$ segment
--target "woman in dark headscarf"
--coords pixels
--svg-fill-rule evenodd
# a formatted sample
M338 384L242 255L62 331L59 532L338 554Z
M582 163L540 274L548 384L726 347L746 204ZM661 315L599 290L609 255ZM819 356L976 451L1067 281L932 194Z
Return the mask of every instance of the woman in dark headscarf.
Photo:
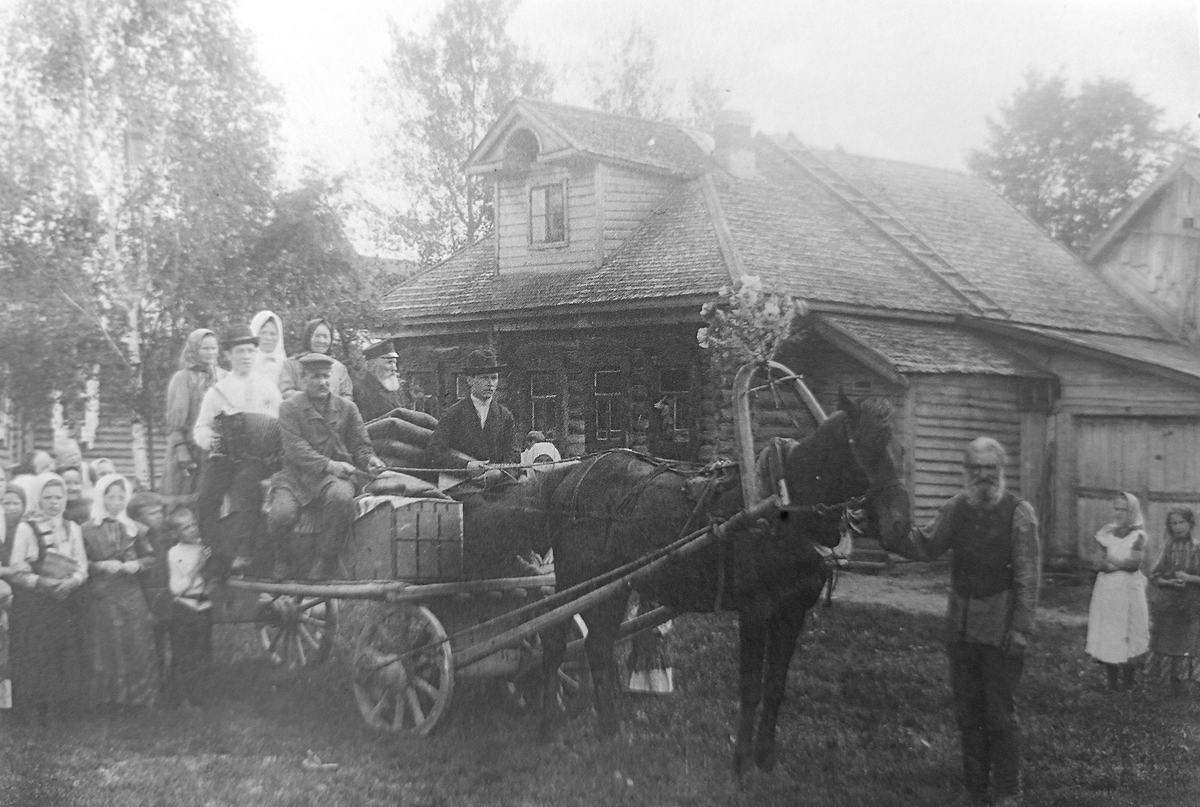
M307 321L301 350L284 363L279 384L281 393L285 394L291 390L302 390L302 369L298 358L311 352L329 355L331 350L333 333L331 325L323 317ZM331 388L333 393L350 400L353 394L353 385L348 371L344 364L331 356L333 363L331 375Z
M1165 548L1149 577L1154 595L1151 608L1150 654L1147 664L1147 673L1152 678L1169 681L1174 691L1181 692L1200 681L1200 536L1194 535L1195 515L1189 507L1173 507L1167 515Z
M162 495L181 498L175 501L190 500L198 490L199 477L198 468L204 452L193 443L192 432L205 392L225 374L216 364L220 345L215 333L207 329L197 329L190 334L181 355L179 369L173 376L168 387L166 415L166 426L168 433L168 457L161 485Z

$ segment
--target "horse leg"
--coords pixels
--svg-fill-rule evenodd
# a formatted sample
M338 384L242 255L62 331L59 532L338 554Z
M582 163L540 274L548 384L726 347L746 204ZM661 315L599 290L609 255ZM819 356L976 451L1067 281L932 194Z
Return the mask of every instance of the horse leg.
M763 683L763 668L766 633L766 620L762 615L744 611L739 614L739 681L740 691L739 716L734 748L734 772L739 781L744 773L749 769L756 714L762 697Z
M541 730L543 737L551 737L563 713L560 695L561 687L558 672L564 659L567 645L569 622L550 626L541 632L542 660L541 670L542 676L542 701Z
M785 697L788 669L808 610L793 600L779 607L770 619L767 628L767 640L763 706L755 739L755 763L762 770L769 772L774 769L776 762L776 723L780 707Z
M594 699L600 734L605 737L616 735L620 730L620 723L616 709L616 701L620 690L614 652L614 647L626 606L626 597L614 597L588 610L583 616L588 629L585 645L593 683Z

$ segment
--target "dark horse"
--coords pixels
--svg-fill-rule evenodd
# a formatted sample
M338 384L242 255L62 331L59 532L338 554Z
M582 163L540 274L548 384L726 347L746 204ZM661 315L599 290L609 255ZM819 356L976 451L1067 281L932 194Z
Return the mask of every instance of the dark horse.
M808 609L817 602L829 573L819 546L837 546L842 506L865 496L868 532L877 536L907 531L911 515L908 495L898 478L898 452L886 404L853 402L842 396L838 410L802 441L781 440L778 464L795 508L736 537L725 546L711 545L633 584L643 598L682 612L730 609L739 612L740 710L733 765L738 777L750 767L751 757L761 769L771 770L776 762L775 729L789 665ZM614 451L547 473L544 483L548 535L553 545L558 589L563 590L632 561L694 530L743 510L743 497L736 470L689 478L672 467L626 451ZM624 597L608 600L583 614L589 630L585 645L594 684L596 709L602 734L620 729L615 707L618 686L613 647L625 609ZM568 625L559 625L542 634L547 720L554 719L556 674L564 654ZM759 477L770 476L770 448L758 456ZM777 480L767 480L767 494L778 490Z

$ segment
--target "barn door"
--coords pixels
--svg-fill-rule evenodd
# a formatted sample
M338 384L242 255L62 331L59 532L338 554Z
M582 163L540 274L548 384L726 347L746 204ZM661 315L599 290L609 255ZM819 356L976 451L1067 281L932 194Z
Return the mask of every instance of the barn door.
M1181 504L1195 508L1200 502L1200 418L1076 417L1077 456L1076 473L1076 498L1079 557L1083 559L1095 558L1099 547L1093 539L1096 532L1112 519L1111 500L1121 490L1134 493L1141 502L1151 543L1147 566L1160 548L1166 513L1170 507Z

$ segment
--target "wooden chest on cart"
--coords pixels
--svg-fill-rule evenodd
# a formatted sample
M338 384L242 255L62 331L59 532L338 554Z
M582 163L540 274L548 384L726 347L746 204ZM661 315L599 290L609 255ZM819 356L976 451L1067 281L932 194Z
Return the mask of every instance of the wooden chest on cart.
M359 580L400 580L418 582L458 581L462 578L463 529L462 506L459 502L430 499L390 497L371 497L360 500L360 507L366 510L355 520L351 544L346 553L346 565L353 578Z

